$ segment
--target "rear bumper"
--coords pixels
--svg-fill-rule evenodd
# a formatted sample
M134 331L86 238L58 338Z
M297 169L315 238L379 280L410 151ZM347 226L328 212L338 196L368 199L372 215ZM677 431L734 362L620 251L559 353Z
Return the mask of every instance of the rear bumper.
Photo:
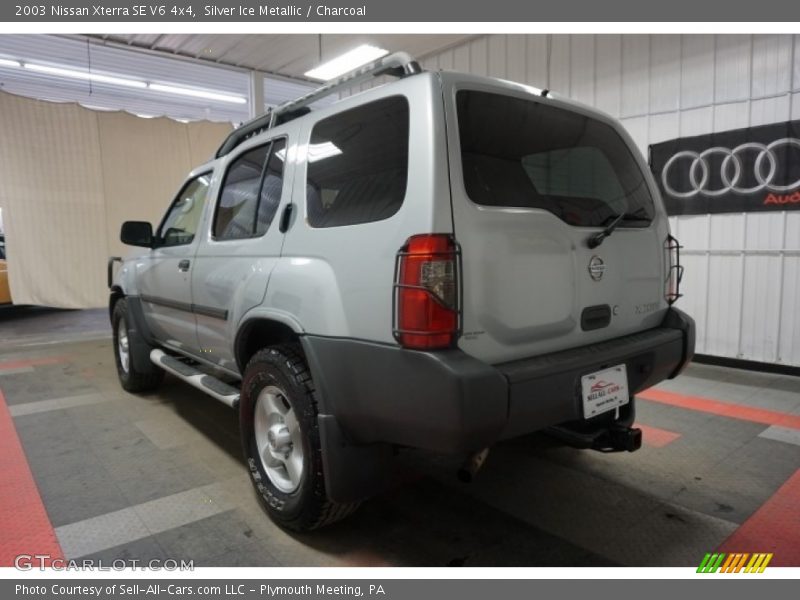
M692 358L694 351L694 321L681 311L670 309L661 326L655 329L592 345L498 365L488 365L458 350L423 352L359 341L306 336L303 341L320 396L321 415L334 417L350 442L360 444L384 442L448 453L464 453L479 450L499 440L573 422L583 422L580 383L582 375L625 362L632 395L665 379L676 376ZM625 413L632 420L633 404Z

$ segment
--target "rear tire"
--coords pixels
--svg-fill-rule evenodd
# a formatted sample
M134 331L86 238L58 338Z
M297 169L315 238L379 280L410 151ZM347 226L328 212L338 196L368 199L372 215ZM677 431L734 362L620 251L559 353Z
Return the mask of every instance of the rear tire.
M295 531L309 531L332 523L344 518L356 510L360 503L336 503L328 499L324 483L323 465L314 388L307 364L298 345L285 344L271 347L257 352L248 363L244 374L240 404L240 427L245 458L257 495L271 518L280 526Z
M135 357L135 352L143 342L137 342L139 333L132 329L126 299L122 298L116 302L112 315L112 332L115 360L118 375L121 385L126 391L134 393L153 391L160 385L164 377L163 370L148 362L144 366L140 364L143 359L141 355Z

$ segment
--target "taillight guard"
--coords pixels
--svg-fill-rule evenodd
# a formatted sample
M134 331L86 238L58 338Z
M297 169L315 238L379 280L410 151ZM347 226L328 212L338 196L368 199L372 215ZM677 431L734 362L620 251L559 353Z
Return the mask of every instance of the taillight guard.
M392 333L396 341L405 347L424 349L434 349L443 347L435 343L429 346L422 344L409 343L407 339L419 337L431 340L445 336L450 336L448 347L454 347L462 333L463 321L462 254L460 246L450 234L434 234L430 236L411 236L395 256L392 302ZM445 309L455 314L455 326L439 330L419 330L400 327L399 320L400 293L404 290L416 290L422 292L431 298ZM428 278L432 280L453 275L452 294L447 294L447 284L443 287L444 294L438 294L428 286L405 283L401 281L401 272L404 259L418 259L422 257L428 259L420 264L420 279ZM432 237L447 238L450 248L440 251L410 252L409 247L413 240L420 237Z
M684 295L680 293L680 285L684 272L684 268L680 262L680 249L683 248L677 239L670 234L667 238L664 245L668 267L665 283L665 298L670 306Z

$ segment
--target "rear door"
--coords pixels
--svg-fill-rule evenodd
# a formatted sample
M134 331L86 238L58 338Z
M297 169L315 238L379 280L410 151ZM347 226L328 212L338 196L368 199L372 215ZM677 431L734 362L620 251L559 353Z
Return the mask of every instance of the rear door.
M214 206L210 210L210 225L206 230L197 252L192 278L192 294L197 322L197 334L203 357L227 369L236 370L233 343L235 328L246 311L262 303L270 275L280 255L284 237L278 226L281 213L290 196L292 167L288 167L287 154L289 139L286 134L276 133L275 137L248 144L233 151L221 175L221 182Z
M659 206L642 158L612 122L574 105L543 98L520 86L488 83L485 79L451 81L443 80L448 126L454 230L463 252L464 331L459 347L488 362L497 363L584 345L657 326L667 305L664 299L664 244L667 233L666 218ZM586 241L624 213L617 230L594 249Z

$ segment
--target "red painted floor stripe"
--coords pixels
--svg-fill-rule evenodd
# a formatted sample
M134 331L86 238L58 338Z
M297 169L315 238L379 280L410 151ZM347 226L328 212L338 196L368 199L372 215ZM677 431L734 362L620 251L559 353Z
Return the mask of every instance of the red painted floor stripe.
M0 370L6 370L38 366L63 363L67 361L66 357L61 357L58 356L54 357L27 359L3 362L0 362Z
M800 429L800 416L792 415L775 411L722 402L704 397L682 395L672 392L651 388L636 395L643 399L697 411L705 412L736 419L771 425L775 425L795 429Z
M3 395L0 390L0 566L14 566L15 557L22 555L48 555L53 559L63 559L62 552L31 473L23 450Z
M719 550L725 552L771 552L775 555L769 565L800 567L800 493L800 470L798 470L746 521L720 546Z
M642 430L644 444L650 446L660 448L669 444L681 437L681 434L667 430L642 424L637 422L634 426Z

